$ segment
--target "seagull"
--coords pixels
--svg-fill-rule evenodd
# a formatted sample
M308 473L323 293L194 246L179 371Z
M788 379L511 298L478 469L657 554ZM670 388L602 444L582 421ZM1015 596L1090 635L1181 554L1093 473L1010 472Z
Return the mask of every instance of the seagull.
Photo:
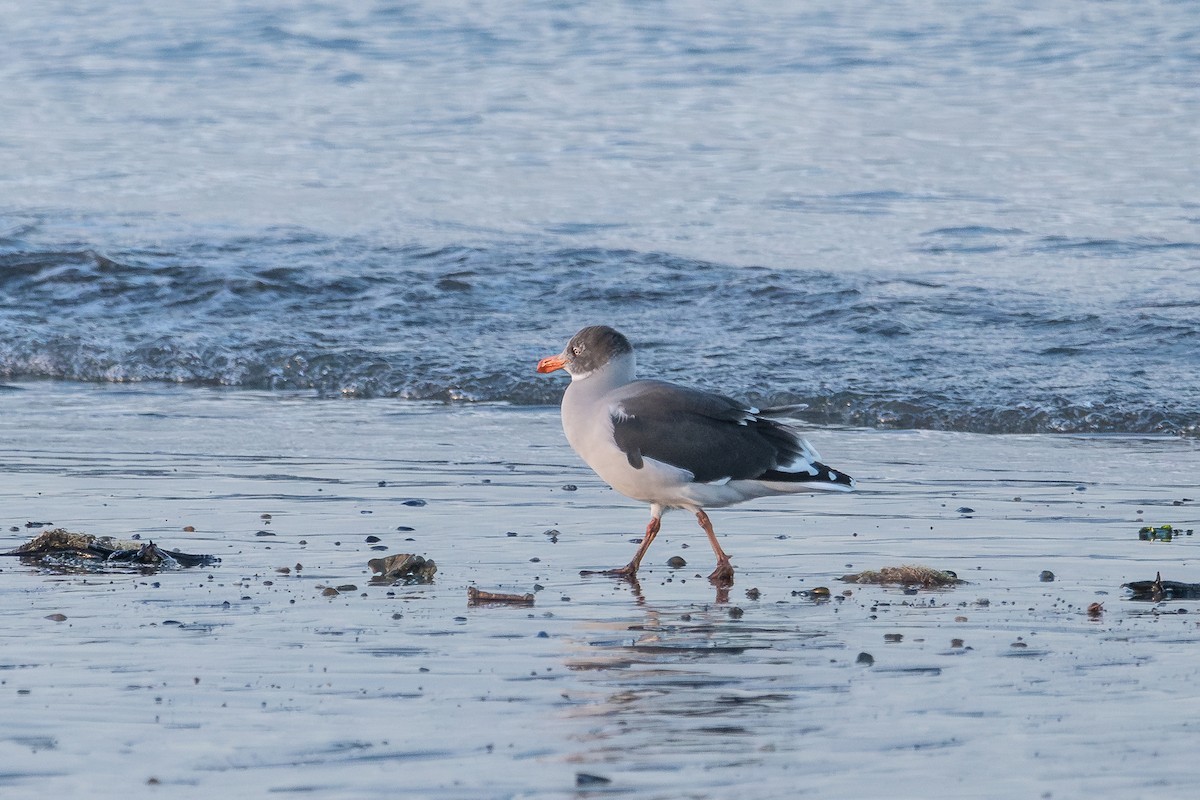
M820 457L795 428L782 421L801 407L755 408L724 396L656 380L636 380L634 350L626 337L609 326L589 326L574 335L560 354L540 359L536 371L547 374L564 368L571 378L561 404L561 420L567 440L576 453L611 487L630 498L650 504L651 518L637 552L626 566L598 573L633 578L660 528L662 516L667 509L685 509L694 513L717 558L717 567L709 577L716 586L732 586L734 571L728 556L722 549L704 508L719 508L759 497L814 491L850 491L856 486L853 478L818 461Z

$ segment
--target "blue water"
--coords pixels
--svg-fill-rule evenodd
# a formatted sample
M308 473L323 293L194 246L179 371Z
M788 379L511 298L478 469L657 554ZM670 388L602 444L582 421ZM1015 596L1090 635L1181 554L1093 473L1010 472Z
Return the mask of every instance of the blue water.
M632 338L645 371L760 401L808 403L811 423L990 431L1200 432L1200 6L1187 2L1002 2L624 3L167 3L27 3L0 24L0 378L93 381L161 381L356 396L555 403L562 381L533 374L532 365L585 323L609 322Z

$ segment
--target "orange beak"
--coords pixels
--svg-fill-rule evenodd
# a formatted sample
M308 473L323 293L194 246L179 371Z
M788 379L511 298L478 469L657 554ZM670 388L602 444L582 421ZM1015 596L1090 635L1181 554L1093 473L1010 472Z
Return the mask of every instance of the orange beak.
M540 360L537 365L536 371L540 373L549 373L564 368L566 364L566 358L560 355L546 357Z

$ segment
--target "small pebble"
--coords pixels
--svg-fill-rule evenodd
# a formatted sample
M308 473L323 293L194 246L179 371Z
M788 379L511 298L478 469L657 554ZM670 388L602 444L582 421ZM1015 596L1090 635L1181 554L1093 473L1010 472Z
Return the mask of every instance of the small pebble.
M577 491L577 486L573 484L566 484L561 487L563 491Z
M268 513L264 513L260 515L260 519L264 520L268 520L272 519L272 515Z
M964 647L964 640L960 638L955 638L951 640L951 648L959 649Z
M903 634L897 633L886 633L883 638L885 642L892 643L897 643L903 641Z
M957 513L964 514L971 514L975 513L975 509L968 507L964 506L957 509Z
M872 655L866 652L860 652L856 659L856 663L869 666L874 664L875 660Z
M365 542L373 544L381 541L380 537L372 535L365 537Z
M419 507L427 505L427 501L420 499L411 499L403 501L403 505L408 506L415 507Z
M338 590L332 587L326 587L322 592L322 596L331 597L336 596L340 594Z
M761 598L761 593L759 589L755 588L752 588L747 590L745 594L748 599L757 601Z
M598 775L587 773L576 773L575 780L577 787L591 787L611 784L611 779Z
M45 619L52 621L59 622L64 621L68 618L63 614L59 613L55 613L46 616Z
M1053 572L1048 570L1043 570L1039 576L1040 581L1045 582L1051 582L1055 580L1055 576Z
M666 561L668 566L674 569L682 568L686 566L686 560L679 556L673 556Z
M195 532L195 527L191 525L186 525L188 526L184 526L182 530L185 532Z
M731 619L741 619L744 615L744 610L739 607L734 607L730 608L728 613Z

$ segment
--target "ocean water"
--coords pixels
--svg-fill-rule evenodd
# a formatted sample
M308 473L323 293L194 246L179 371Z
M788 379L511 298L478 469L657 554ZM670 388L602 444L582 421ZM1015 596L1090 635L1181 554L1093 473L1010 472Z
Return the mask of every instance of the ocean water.
M1200 416L1200 6L1186 2L744 2L512 3L168 2L0 4L0 378L225 386L324 396L541 404L556 402L563 384L532 369L582 324L612 323L633 339L644 371L762 402L805 402L812 424L1002 432L1199 432Z

